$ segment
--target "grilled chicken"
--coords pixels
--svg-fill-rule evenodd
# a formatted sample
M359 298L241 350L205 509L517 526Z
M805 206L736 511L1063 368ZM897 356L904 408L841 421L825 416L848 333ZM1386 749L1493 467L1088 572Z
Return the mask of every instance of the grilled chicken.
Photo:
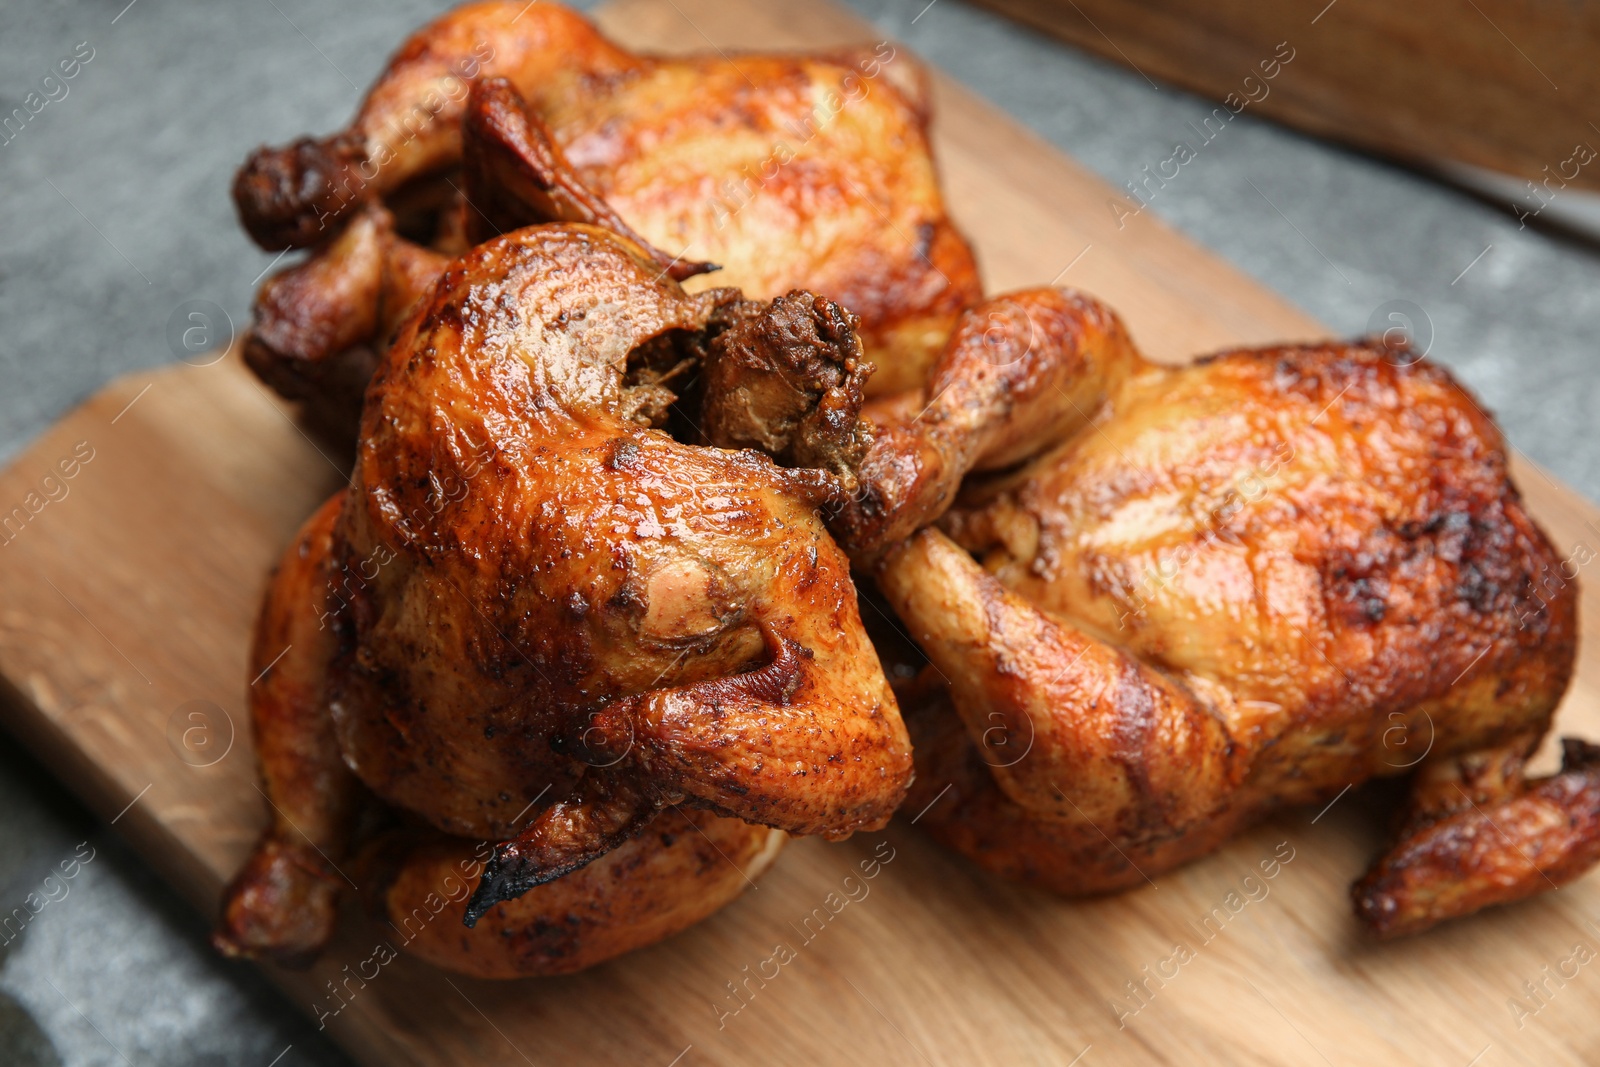
M430 958L480 974L550 973L636 946L704 916L746 884L738 868L708 870L694 838L713 840L729 855L764 864L778 844L767 829L835 837L884 825L903 797L911 776L910 742L858 612L847 559L826 533L816 509L842 498L838 467L863 448L851 433L804 432L813 466L780 467L764 455L684 442L657 428L680 416L672 388L704 362L793 369L799 348L831 369L807 395L851 424L867 369L845 312L811 293L752 303L730 289L686 294L639 245L594 226L530 227L482 244L447 267L378 368L367 400L353 483L315 516L278 571L258 631L254 717L274 821L227 896L219 943L235 951L304 958L327 941L357 798L368 793L428 829L409 833L412 852L387 864L381 908L398 917L441 869L472 859L471 840L496 841L456 913L494 932L429 935ZM589 898L594 925L577 947L538 933L539 924ZM591 898L609 875L579 870L610 853L612 869L649 871L661 884L617 886ZM812 426L782 395L769 420ZM681 435L724 440L721 418Z
M372 265L400 257L380 273L407 279L424 250L391 239L361 259L350 259L337 235L379 206L435 221L443 236L422 224L400 227L450 255L497 232L544 221L591 222L632 238L677 279L720 267L689 287L730 286L763 300L803 287L838 301L858 315L865 353L879 367L873 390L889 393L918 385L960 310L980 296L973 253L946 216L928 144L928 88L916 61L887 45L823 55L641 57L613 45L579 15L557 5L508 1L463 5L415 33L397 52L347 129L329 137L256 150L235 178L234 195L245 228L265 249L316 247L311 260L289 270L316 276L269 284L258 303L254 367L298 399L321 393L317 378L351 362L337 345L383 347L394 320L373 308ZM305 330L347 300L355 302L332 324ZM284 298L303 293L304 309Z
M1505 446L1493 423L1445 371L1403 350L1367 343L1305 345L1227 352L1178 369L1144 363L1113 313L1080 294L1048 290L1004 296L967 313L922 396L878 410L896 421L872 443L859 493L834 523L931 662L905 696L917 750L918 779L910 805L937 837L992 871L1071 895L1123 889L1207 851L1281 805L1325 803L1365 779L1414 771L1413 800L1399 816L1396 843L1354 890L1358 914L1387 937L1548 889L1587 870L1600 856L1600 750L1569 740L1561 773L1531 782L1522 767L1544 735L1572 674L1575 650L1576 572L1529 517L1507 472ZM1027 441L1054 445L1028 459Z

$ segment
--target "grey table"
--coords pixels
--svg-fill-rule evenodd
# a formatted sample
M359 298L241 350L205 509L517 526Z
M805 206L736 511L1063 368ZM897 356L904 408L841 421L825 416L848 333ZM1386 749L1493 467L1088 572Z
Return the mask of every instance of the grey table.
M93 53L74 78L0 150L0 461L11 456L57 417L116 375L173 359L166 322L183 300L211 300L244 325L255 280L271 261L237 230L226 190L233 169L252 146L341 125L397 41L443 6L422 0L325 5L303 0L204 3L175 0L4 0L0 5L0 115L9 114L65 56ZM1452 366L1499 416L1513 444L1592 498L1600 498L1600 438L1590 432L1600 396L1594 325L1600 322L1600 257L1591 246L1519 227L1509 213L1416 174L1252 120L1246 113L1151 203L1154 212L1342 332L1364 332L1376 311L1404 300L1437 358ZM8 739L0 748L0 915L16 906L85 840L97 851L69 891L0 950L0 1064L302 1065L348 1062L248 967L224 963L207 948L203 923ZM1167 156L1211 105L1065 48L955 0L850 0L860 12L1119 186Z

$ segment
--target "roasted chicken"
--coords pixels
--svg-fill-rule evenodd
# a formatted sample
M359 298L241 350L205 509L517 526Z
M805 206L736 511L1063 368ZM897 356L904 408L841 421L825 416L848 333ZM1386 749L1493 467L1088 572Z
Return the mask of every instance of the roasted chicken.
M410 822L367 858L380 908L397 924L452 871L474 886L450 897L452 914L479 928L433 924L414 946L439 964L486 975L553 973L586 965L692 923L735 895L781 843L774 831L835 837L884 825L903 797L912 774L909 740L858 611L847 559L824 530L817 508L838 502L864 447L856 417L867 368L846 312L811 293L755 303L726 288L686 294L638 244L594 226L532 226L483 243L447 267L380 364L367 397L353 482L312 519L275 576L258 629L253 713L273 822L227 895L219 943L231 951L303 959L330 936L356 811L369 794ZM678 403L674 388L704 368L712 391L752 382L749 404ZM751 450L723 449L749 427L722 409L756 414L791 467Z
M1401 349L1357 342L1227 352L1178 369L1146 364L1112 312L1081 294L1046 289L993 300L966 313L922 395L879 407L881 432L862 466L860 490L834 523L930 662L903 694L916 746L918 779L908 806L937 838L994 872L1070 895L1120 890L1211 850L1242 827L1287 804L1326 804L1365 779L1414 771L1411 805L1399 818L1395 843L1354 890L1359 917L1387 937L1551 888L1600 860L1600 749L1569 740L1561 773L1533 782L1523 772L1573 674L1577 573L1523 509L1496 426L1444 370Z
M470 243L524 225L555 220L602 225L633 239L679 281L715 268L690 288L739 287L749 298L772 298L798 287L818 292L852 309L880 392L918 385L960 310L981 295L971 250L945 214L928 143L928 87L915 61L888 45L814 56L700 55L672 58L635 55L609 42L582 17L558 5L507 1L464 5L420 30L396 53L348 128L330 137L257 150L238 173L233 192L244 226L265 249L317 246L310 259L269 281L261 290L245 355L260 375L286 395L350 412L359 404L359 383L430 275Z

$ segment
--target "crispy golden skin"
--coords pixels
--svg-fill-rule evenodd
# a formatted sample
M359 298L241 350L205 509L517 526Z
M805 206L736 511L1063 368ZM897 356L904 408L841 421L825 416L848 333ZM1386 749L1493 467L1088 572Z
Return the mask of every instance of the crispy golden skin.
M1038 331L1052 315L1076 307L1076 341L1047 359L1080 358L1087 389L993 390L979 377L953 382L946 407L1005 428L1079 415L1065 441L1020 469L969 484L943 519L887 551L878 584L934 665L919 702L915 809L956 784L920 823L991 870L1074 895L1120 889L1202 853L1275 806L1325 802L1350 784L1423 766L1416 805L1395 846L1357 890L1361 916L1379 933L1400 933L1540 890L1586 869L1600 853L1600 767L1584 755L1553 780L1525 782L1520 763L1544 733L1570 678L1575 651L1576 588L1555 549L1522 508L1497 429L1446 372L1407 353L1355 342L1229 352L1178 370L1144 364L1110 313L1073 294L1029 293L1003 299L1048 311L999 330ZM862 475L890 491L907 483L904 460L939 451L938 424L882 436ZM1443 785L1486 761L1504 769L1479 805L1439 800ZM965 725L965 739L939 705L947 700Z
M509 192L518 203L509 213L497 202L464 213L474 227L488 218L495 229L541 221L615 223L680 265L710 260L721 272L690 287L732 286L763 300L802 287L839 301L860 316L865 353L880 366L874 389L888 392L916 385L959 311L980 295L972 252L946 216L929 149L926 80L912 59L889 46L816 56L707 55L672 58L633 55L606 41L583 17L557 5L508 1L463 5L420 30L398 51L346 130L325 139L256 150L235 178L234 194L244 226L264 248L304 247L328 241L363 204L400 195L417 182L462 162L464 141L486 202ZM469 85L503 78L493 95L469 107Z
M259 677L249 689L253 739L269 805L269 824L251 856L225 892L215 943L227 955L267 955L291 965L310 961L332 936L344 877L336 865L346 852L362 791L342 760L324 695L328 672L340 646L335 612L341 577L332 565L335 529L345 498L343 492L329 499L308 521L282 557L272 577L256 627L250 658L251 677Z
M1563 758L1559 773L1533 782L1524 779L1522 764L1537 738L1455 760L1432 763L1419 770L1414 795L1394 848L1377 862L1351 890L1357 914L1380 937L1397 937L1425 930L1442 919L1545 892L1583 875L1600 859L1600 748L1573 738L1562 738Z
M480 77L509 77L529 97L569 93L584 80L629 74L639 61L600 36L584 18L559 5L465 4L417 31L400 46L347 128L323 140L303 137L286 146L257 148L235 177L233 195L245 228L264 249L310 247L338 231L346 216L366 201L396 194L412 181L458 164L462 153L461 120L471 82Z
M639 836L582 868L490 910L473 930L463 926L466 903L483 869L483 843L411 827L395 828L349 858L356 809L371 802L342 759L327 701L328 668L347 635L340 608L353 580L333 566L334 529L348 495L340 492L316 512L286 552L268 586L249 668L260 679L250 690L253 734L269 804L269 824L251 856L226 891L214 944L227 955L268 957L294 967L311 962L332 935L344 886L359 887L378 916L388 920L405 950L446 969L489 979L570 973L672 935L728 904L770 865L786 840L783 832L684 808L668 809Z
M369 395L355 475L355 500L340 531L351 564L389 548L397 555L352 602L359 645L336 716L348 759L378 795L428 817L447 832L492 836L515 832L523 808L546 786L562 797L578 784L602 791L649 773L655 793L696 795L728 812L800 833L843 832L881 824L895 807L908 767L896 709L859 625L846 564L814 515L834 481L821 471L780 469L762 455L683 445L639 419L658 387L628 384L625 362L640 347L700 331L732 293L685 294L632 247L596 228L567 226L524 229L471 251L448 272L381 365Z
M246 363L283 396L306 402L312 415L327 428L353 437L364 391L382 348L392 341L401 322L432 285L454 254L502 232L541 222L562 221L600 225L640 244L665 273L679 281L716 267L673 257L648 245L596 194L583 185L541 124L523 110L524 104L506 79L488 78L472 84L465 118L463 172L437 228L433 248L419 245L398 232L394 215L377 199L357 203L344 226L303 261L271 277L258 292L244 348Z
M879 402L868 410L878 424L860 470L860 489L830 523L836 535L863 563L943 514L949 508L968 473L1003 470L1084 428L1107 392L1140 362L1129 338L1111 311L1082 293L1048 289L1007 294L983 302L963 312L921 389Z
M500 841L462 914L470 924L485 916L517 944L484 950L484 974L595 960L696 921L738 888L723 872L708 872L689 849L628 843L671 804L710 809L724 820L682 814L734 853L768 855L764 827L837 836L884 825L904 795L912 771L909 740L858 613L847 561L825 532L815 508L840 493L837 475L820 469L779 467L762 454L683 443L654 427L669 418L674 375L731 345L785 367L798 337L830 351L846 379L860 372L845 312L808 293L757 306L727 289L688 295L636 245L594 226L531 227L481 245L449 267L380 365L369 392L352 486L314 519L274 580L257 637L257 663L293 647L268 673L254 709L266 780L279 818L229 892L219 942L236 951L303 957L327 939L337 887L328 874L347 849L348 793L357 778L374 796L454 837ZM526 932L606 879L639 866L671 881L649 889L613 887L583 946L567 948ZM490 910L622 847L630 850L606 868L502 912ZM397 880L384 907L400 907L449 848L418 851L416 877ZM479 942L429 939L430 950L454 967Z
M586 866L491 909L469 929L463 922L472 879L462 874L483 869L471 842L439 834L400 833L376 846L382 859L364 864L362 880L380 916L392 924L404 949L436 966L486 979L569 974L660 940L700 921L734 900L773 863L787 838L782 831L684 808L672 808L660 815L643 833Z
M485 78L473 84L464 120L462 161L465 235L473 244L510 230L547 221L580 222L609 229L643 247L670 277L678 281L719 269L716 264L686 259L652 246L625 221L602 196L584 182L538 116L533 114L508 78Z

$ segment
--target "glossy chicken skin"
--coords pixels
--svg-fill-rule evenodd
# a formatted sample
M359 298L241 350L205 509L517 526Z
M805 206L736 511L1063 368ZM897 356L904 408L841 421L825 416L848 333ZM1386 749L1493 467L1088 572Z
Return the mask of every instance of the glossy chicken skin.
M661 387L629 384L624 374L630 353L702 330L732 293L685 294L632 247L592 227L535 227L480 246L449 271L379 368L365 412L352 507L340 531L351 564L390 546L398 555L352 603L359 650L335 713L347 757L375 792L455 833L498 837L514 832L528 803L549 787L555 800L578 788L595 795L575 812L642 819L667 798L692 795L725 811L801 833L842 833L883 823L897 802L909 768L896 710L856 616L846 564L813 512L835 489L823 471L779 468L761 455L683 445L648 425ZM554 815L542 827L588 834Z
M315 519L275 580L258 639L258 659L293 645L268 674L256 718L269 797L291 799L229 892L220 942L238 951L303 956L326 939L354 784L460 841L499 840L460 915L505 933L479 942L433 933L425 941L442 960L482 956L480 973L575 966L695 921L747 883L707 867L699 849L672 845L690 821L730 855L771 858L768 828L839 836L883 825L906 792L912 759L897 706L859 619L847 561L824 531L816 506L839 495L838 476L818 468L781 468L761 454L681 443L663 432L675 377L733 344L747 354L769 340L774 362L787 366L796 346L834 355L841 370L816 397L855 396L865 372L843 311L805 293L755 305L726 290L687 295L638 246L592 226L528 228L483 244L450 266L380 365L368 397L352 486ZM538 922L634 869L667 880L647 888L617 884L592 900L594 927L575 948L535 935ZM403 864L381 906L393 915L462 844L416 845L415 869ZM618 848L627 851L575 883L562 878ZM674 804L713 811L720 821L683 810L657 832L657 815ZM280 913L309 899L316 909L298 918ZM495 906L549 884L512 908Z
M787 837L782 831L679 806L663 813L642 833L592 863L489 910L470 929L464 922L473 881L484 867L473 842L427 831L398 833L379 843L364 863L363 884L377 914L393 926L405 951L444 969L487 979L568 974L654 943L704 919L737 898L774 862Z
M1140 363L1136 351L1112 312L1088 296L1067 290L1045 289L1006 294L982 302L964 311L920 389L881 401L868 409L875 431L859 470L860 489L835 515L831 525L839 540L864 562L941 516L952 504L967 475L1006 469L1085 427L1107 393Z
M880 366L874 389L887 392L915 385L961 309L980 295L972 252L946 216L927 140L927 88L913 61L888 45L823 56L706 55L671 58L633 55L606 41L587 21L563 7L512 1L464 5L417 32L395 55L348 128L331 137L256 151L237 176L234 195L246 228L265 248L304 247L325 241L365 204L461 162L469 84L499 77L525 101L534 141L548 140L585 191L578 201L601 200L632 232L677 260L719 263L722 272L690 287L735 286L754 298L771 298L798 286L824 294L859 314L865 352ZM562 213L560 220L604 222Z
M558 5L522 5L495 2L463 5L417 31L400 46L347 128L323 139L304 137L282 147L256 149L235 177L234 198L247 232L265 249L309 247L326 239L363 203L394 194L416 179L458 165L462 149L461 121L472 82L479 77L511 77L527 95L543 90L559 94L586 80L629 73L638 61L600 36L584 18Z
M348 496L340 492L317 511L285 553L269 585L250 658L252 728L269 808L269 824L244 867L227 889L214 942L227 955L268 957L293 966L313 960L332 936L344 889L359 889L373 913L389 923L403 949L439 967L478 977L499 978L571 973L673 934L730 903L770 865L786 840L783 832L681 807L666 811L642 834L583 868L491 909L472 930L463 926L464 910L493 846L413 826L396 827L350 856L356 812L374 805L342 758L328 704L329 669L348 637L340 606L359 577L341 573L334 561L334 531Z
M1083 369L1094 397L1066 388L1017 396L956 383L950 405L1005 426L1078 424L1057 447L1010 473L969 482L955 508L881 557L878 584L932 663L912 702L919 771L915 810L954 786L919 822L994 872L1074 895L1121 889L1202 853L1278 805L1324 803L1352 783L1421 768L1396 846L1357 889L1358 913L1378 933L1392 936L1551 887L1600 859L1600 771L1586 746L1570 744L1567 769L1542 783L1524 781L1521 763L1543 736L1571 675L1575 646L1575 572L1528 516L1507 474L1503 441L1492 423L1444 371L1406 352L1354 343L1229 352L1177 370L1144 364L1112 314L1073 294L1034 293L1025 300L1079 315L1077 352L1099 352ZM878 478L892 482L904 468L877 457ZM1016 375L1041 348L1017 342Z
M353 434L363 395L381 349L393 339L401 322L430 289L454 254L504 231L542 222L575 222L599 225L639 244L669 276L680 281L716 267L671 256L647 244L596 194L584 186L542 126L527 116L523 102L506 79L490 78L471 84L465 119L463 170L450 203L439 218L433 247L417 244L398 232L394 214L376 199L358 203L342 231L321 244L307 259L273 276L259 289L244 346L245 360L258 376L287 398L305 401L322 425Z
M604 227L646 249L667 275L679 281L720 269L717 265L661 251L632 229L601 195L587 184L508 78L483 78L473 84L462 124L462 202L459 207L465 237L473 244L510 230L547 221L577 222Z
M268 826L243 867L226 890L214 943L227 955L267 955L287 964L301 964L313 959L333 934L340 897L347 883L338 865L350 848L352 828L362 801L360 786L342 760L327 704L326 685L340 645L336 610L342 577L333 563L336 529L346 497L342 492L329 499L305 524L274 570L256 627L250 658L254 681L249 690L252 733L269 807Z

